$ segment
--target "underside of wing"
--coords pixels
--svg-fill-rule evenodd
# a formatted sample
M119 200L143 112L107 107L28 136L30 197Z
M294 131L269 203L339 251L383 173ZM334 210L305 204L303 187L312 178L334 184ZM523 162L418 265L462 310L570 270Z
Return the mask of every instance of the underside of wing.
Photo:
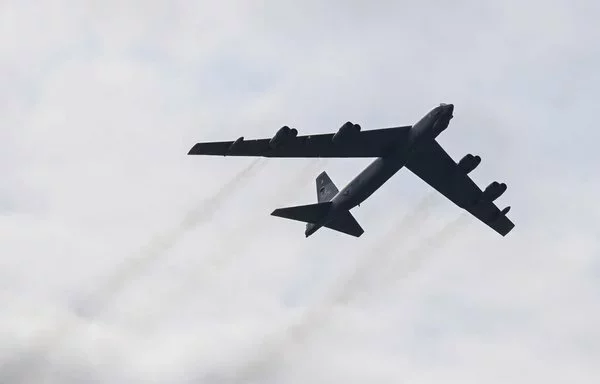
M500 234L504 236L512 230L514 225L506 215L511 207L507 207L501 210L493 202L504 193L507 185L493 181L483 192L468 175L481 161L481 157L468 154L456 163L440 145L435 140L432 143L422 147L410 158L406 166L409 170L457 205L466 210Z
M272 139L259 139L245 140L243 136L234 141L210 142L201 142L194 145L188 153L190 155L249 156L262 157L311 158L321 158L378 157L383 156L392 148L407 140L411 126L387 128L365 131L361 131L360 126L348 122L341 127L337 133L297 136L297 130L286 127L281 128Z

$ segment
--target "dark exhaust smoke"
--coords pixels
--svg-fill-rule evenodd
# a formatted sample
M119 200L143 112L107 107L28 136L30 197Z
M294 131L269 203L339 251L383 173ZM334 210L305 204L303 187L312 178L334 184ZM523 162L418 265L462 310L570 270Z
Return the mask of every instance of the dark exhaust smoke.
M390 230L386 234L376 241L374 245L361 254L355 267L350 274L341 278L334 284L334 288L326 298L318 305L309 310L294 324L287 327L272 339L266 340L260 345L253 348L252 358L235 371L224 376L230 382L249 382L263 378L275 367L283 353L289 353L291 349L303 341L326 319L327 315L336 304L345 303L362 291L364 282L367 277L381 274L381 264L387 264L395 255L394 251L410 237L411 229L415 230L428 219L431 210L439 201L438 193L432 193L427 196L405 216L401 216L399 220L393 223Z
M138 255L130 259L119 268L98 291L94 297L82 300L86 312L86 317L94 317L106 310L115 295L123 289L125 285L139 274L142 269L162 256L174 246L184 233L198 225L208 220L241 186L266 165L265 160L260 158L255 160L238 173L212 196L190 210L177 227L167 233L154 237L149 244L142 248ZM4 373L10 374L10 383L24 383L37 382L34 378L44 366L45 358L52 350L56 349L69 334L77 331L64 324L48 334L35 340L30 350L12 360L0 365L0 378L4 377Z
M258 217L250 213L247 218L236 223L234 227L221 235L218 248L208 253L195 267L189 270L189 276L180 277L183 281L179 287L158 297L154 296L152 307L132 315L136 318L148 324L149 317L161 317L161 314L169 314L173 305L181 305L186 296L195 295L218 277L223 269L237 259L240 254L265 227L261 222L274 219L266 211L262 210L256 213ZM278 202L296 198L300 195L315 197L310 193L314 191L303 188L307 183L313 182L318 170L326 164L327 160L323 159L312 159L304 167L282 186L276 188L269 200L273 202L273 206L278 206Z

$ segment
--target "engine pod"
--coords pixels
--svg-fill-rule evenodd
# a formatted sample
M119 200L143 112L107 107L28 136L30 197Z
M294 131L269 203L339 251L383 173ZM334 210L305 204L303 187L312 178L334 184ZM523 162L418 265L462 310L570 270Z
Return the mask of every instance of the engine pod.
M491 201L493 201L500 197L507 189L507 185L504 183L499 183L495 181L489 184L484 191L483 194L484 199Z
M239 147L242 142L244 141L244 137L242 136L235 140L229 147L227 153L234 153L235 149Z
M475 156L471 154L467 154L459 161L458 166L459 169L466 174L468 174L474 170L481 162L481 157L479 156Z
M332 138L332 142L335 144L346 141L353 136L357 134L361 131L361 126L357 124L353 124L352 122L348 121L341 126Z
M282 126L276 133L269 142L269 147L273 149L279 147L286 140L287 136L289 136L292 130L287 126Z

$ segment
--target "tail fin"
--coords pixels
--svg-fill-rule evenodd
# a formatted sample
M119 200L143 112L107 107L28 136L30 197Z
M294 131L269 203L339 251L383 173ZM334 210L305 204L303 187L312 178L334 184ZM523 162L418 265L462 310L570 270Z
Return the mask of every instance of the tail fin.
M275 209L271 214L271 215L307 223L316 223L326 216L330 209L332 204L330 201L321 203L299 206L290 207Z
M330 201L334 196L338 194L339 190L338 189L325 171L317 176L316 181L317 197L319 203Z

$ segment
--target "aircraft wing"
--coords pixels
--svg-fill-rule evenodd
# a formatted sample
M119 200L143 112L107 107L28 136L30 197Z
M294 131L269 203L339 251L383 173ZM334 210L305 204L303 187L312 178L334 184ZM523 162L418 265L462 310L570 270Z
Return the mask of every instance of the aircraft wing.
M492 199L487 198L483 192L469 176L459 166L437 142L433 140L433 143L422 148L411 157L406 166L409 170L457 205L466 210L481 221L503 236L509 233L515 225L506 215L508 209L501 211L494 203Z
M306 158L324 158L379 157L386 153L390 148L397 146L407 139L411 126L399 127L350 132L338 141L333 140L335 133L284 137L275 147L271 139L258 139L246 140L242 137L235 141L209 142L196 143L189 151L188 155L250 156L257 157Z

